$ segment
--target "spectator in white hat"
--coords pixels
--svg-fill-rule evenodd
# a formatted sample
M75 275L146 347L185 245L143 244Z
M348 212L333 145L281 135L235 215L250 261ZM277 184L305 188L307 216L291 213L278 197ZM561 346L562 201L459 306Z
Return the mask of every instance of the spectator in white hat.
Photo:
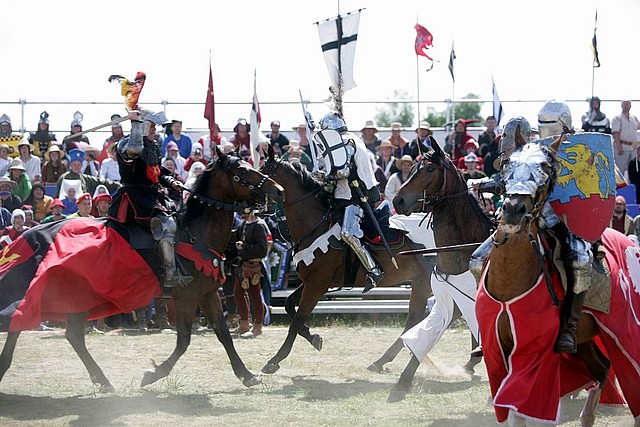
M361 130L361 138L365 144L368 149L375 154L377 148L382 142L378 136L378 130L372 120L367 120L364 127Z
M41 174L42 164L40 158L32 155L33 149L33 145L25 138L23 138L18 145L19 155L28 176L31 182L41 182Z

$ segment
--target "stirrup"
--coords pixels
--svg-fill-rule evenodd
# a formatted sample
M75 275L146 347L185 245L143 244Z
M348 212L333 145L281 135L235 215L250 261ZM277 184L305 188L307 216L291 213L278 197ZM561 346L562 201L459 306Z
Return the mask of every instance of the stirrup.
M367 272L367 280L364 287L362 294L363 292L363 294L368 292L377 286L377 283L382 279L383 275L383 274L378 268L377 271L371 271Z
M554 352L559 353L577 353L577 341L574 330L568 329L564 329L560 331L560 332L554 346Z
M183 276L176 270L171 278L165 280L164 287L169 288L180 286L186 286L190 284L193 280L193 276Z

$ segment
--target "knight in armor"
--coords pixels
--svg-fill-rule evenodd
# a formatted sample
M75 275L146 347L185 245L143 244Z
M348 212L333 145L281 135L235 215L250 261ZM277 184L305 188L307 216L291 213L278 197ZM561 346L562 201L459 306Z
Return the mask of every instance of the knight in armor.
M176 266L174 239L177 229L175 221L164 202L165 198L161 191L161 186L181 190L183 185L172 176L171 172L160 165L161 155L159 146L155 137L155 125L167 123L163 113L154 114L146 110L142 118L136 110L128 114L131 121L131 133L116 144L116 157L119 165L122 187L115 193L108 212L108 218L121 223L129 223L134 221L149 227L154 238L157 242L163 260L165 273L164 287L186 286L194 279L190 276L183 276Z
M368 249L359 241L363 234L360 224L364 214L363 204L367 203L371 205L379 201L381 197L378 185L367 154L367 148L361 139L348 131L344 121L336 112L331 112L323 117L320 122L320 131L313 137L313 142L318 158L324 169L324 180L332 183L334 187L333 193L335 208L344 208L344 215L341 232L342 240L350 246L366 270L368 279L363 292L368 292L381 280L383 273ZM322 131L336 131L340 136L341 140L335 147L317 143L324 139Z
M51 133L49 129L50 124L49 115L45 110L40 115L38 123L38 128L36 132L30 134L29 141L34 146L34 155L44 158L54 141L57 142L55 134Z
M560 353L575 353L577 349L576 331L584 300L591 283L593 256L590 243L572 233L555 213L549 203L545 203L542 212L542 224L543 232L552 234L560 241L562 259L567 275L567 290L562 305L560 331L553 350ZM560 135L572 130L571 112L563 101L549 100L538 113L538 124L541 139ZM527 142L532 129L524 117L517 117L506 123L501 140L501 166L507 161L515 149L515 132L518 127ZM473 253L468 267L479 284L484 264L491 251L493 236L491 236ZM485 192L502 192L503 185L498 175L495 179L487 178L472 183L473 187ZM481 348L473 350L472 355L481 355Z

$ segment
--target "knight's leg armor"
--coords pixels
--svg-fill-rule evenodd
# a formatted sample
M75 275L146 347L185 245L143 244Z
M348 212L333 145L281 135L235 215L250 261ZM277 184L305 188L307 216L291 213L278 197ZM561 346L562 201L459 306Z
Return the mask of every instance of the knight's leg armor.
M566 256L562 255L567 273L567 291L562 306L560 331L553 350L560 353L575 353L577 349L576 333L578 321L580 317L584 300L591 283L593 256L590 244L575 235L568 230L566 234L566 239L562 239L567 247Z
M193 276L182 276L176 266L174 243L175 234L177 230L176 224L172 217L165 215L159 215L152 218L150 222L151 231L154 238L157 242L163 259L165 271L165 281L164 286L168 288L178 286L184 286L192 282Z
M473 253L469 262L469 270L473 275L476 281L476 286L478 286L480 282L481 276L487 259L491 251L493 240L493 234L483 242Z
M360 226L360 222L363 216L363 209L356 205L350 205L345 208L345 212L341 232L341 237L345 243L349 245L358 257L364 267L367 271L367 275L369 280L365 286L364 292L367 292L376 286L381 279L383 274L376 261L365 247L360 243L360 238L364 236Z

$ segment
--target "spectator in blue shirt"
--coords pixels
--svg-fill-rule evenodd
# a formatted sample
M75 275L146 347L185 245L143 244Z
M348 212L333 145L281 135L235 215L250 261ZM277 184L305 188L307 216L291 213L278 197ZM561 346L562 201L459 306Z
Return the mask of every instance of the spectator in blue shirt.
M182 133L182 122L178 120L172 120L169 130L168 136L164 140L162 144L162 155L165 156L167 144L172 141L176 143L178 147L180 155L185 159L190 157L192 148L192 142L191 138L187 135Z

